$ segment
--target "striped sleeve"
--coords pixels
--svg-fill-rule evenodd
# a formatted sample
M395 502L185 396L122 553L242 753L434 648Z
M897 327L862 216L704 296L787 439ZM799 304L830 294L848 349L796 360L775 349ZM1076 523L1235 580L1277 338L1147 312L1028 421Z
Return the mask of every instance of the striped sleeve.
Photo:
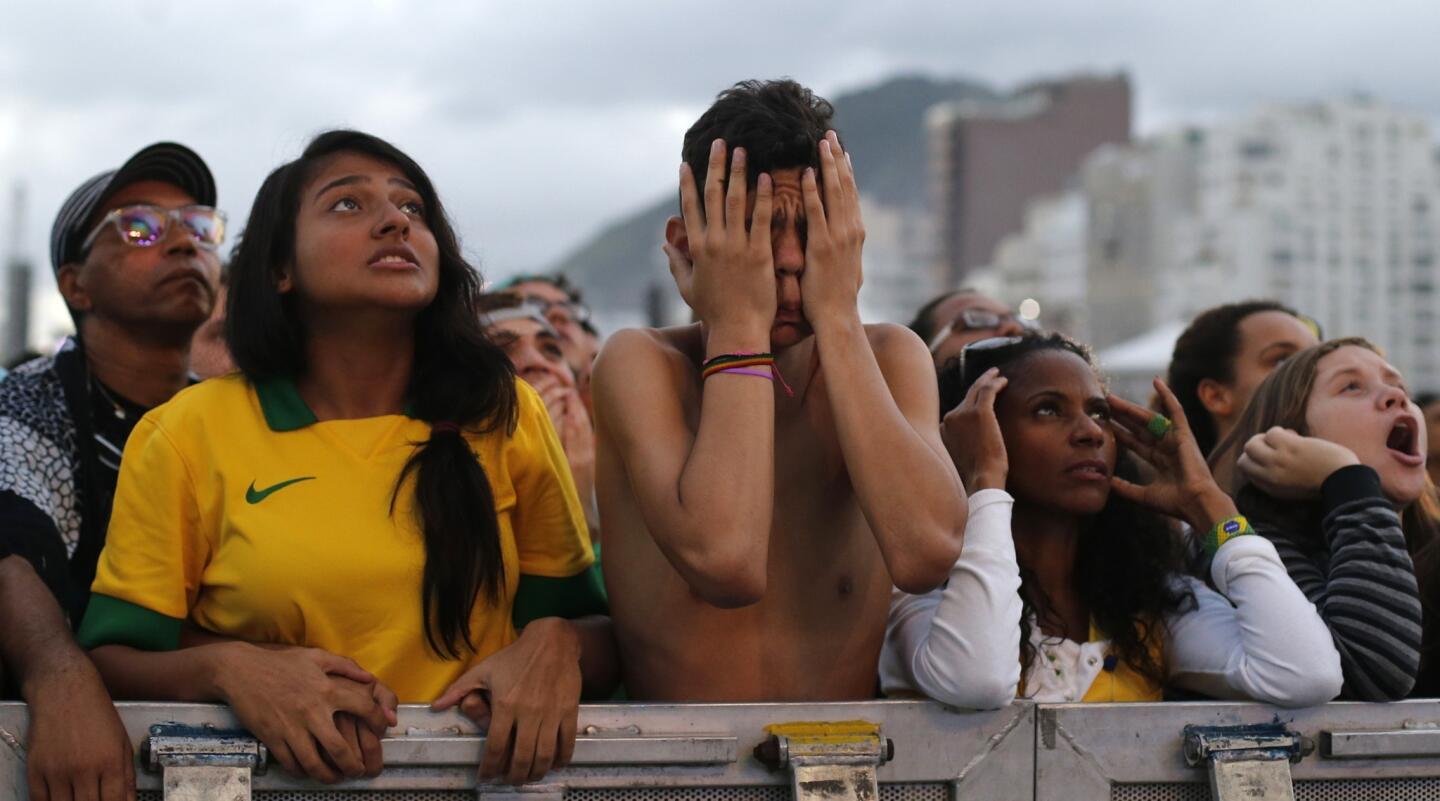
M1313 545L1305 548L1307 537L1286 532L1262 531L1273 543L1293 580L1316 607L1332 635L1341 659L1344 681L1342 699L1365 701L1385 701L1405 698L1413 688L1419 668L1421 637L1421 611L1416 579L1398 514L1382 493L1377 472L1367 466L1357 465L1335 471L1321 488L1323 554L1317 554Z

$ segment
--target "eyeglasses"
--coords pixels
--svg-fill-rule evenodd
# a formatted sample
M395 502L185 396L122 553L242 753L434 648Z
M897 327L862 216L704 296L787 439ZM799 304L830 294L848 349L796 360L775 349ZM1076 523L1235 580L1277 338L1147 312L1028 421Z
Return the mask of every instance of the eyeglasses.
M930 352L935 353L952 333L961 331L998 329L1004 322L1013 321L1028 331L1039 330L1039 324L1034 320L1007 313L1003 314L985 310L972 308L962 310L960 314L947 325L942 327L932 339L929 345Z
M214 251L223 242L226 222L225 214L209 206L194 205L175 209L166 209L147 204L138 204L114 209L104 216L83 242L81 250L86 253L107 226L113 226L125 244L135 247L152 247L165 239L172 222L181 224L200 249Z
M535 308L540 314L548 319L552 309L559 309L564 310L569 318L575 322L581 324L588 322L591 314L590 309L585 305L569 301L556 301L534 295L521 295L523 305Z

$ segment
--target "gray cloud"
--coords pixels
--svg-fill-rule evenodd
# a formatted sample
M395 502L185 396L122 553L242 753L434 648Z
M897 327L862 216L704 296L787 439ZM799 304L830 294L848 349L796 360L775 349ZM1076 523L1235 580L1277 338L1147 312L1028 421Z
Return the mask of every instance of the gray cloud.
M1237 113L1260 103L1297 101L1361 90L1440 120L1440 82L1434 81L1433 33L1440 29L1440 5L1383 1L1362 6L1306 2L1176 4L1127 0L1103 4L1054 0L999 4L921 0L896 4L657 1L496 3L465 0L347 0L194 2L143 0L119 3L15 3L0 38L0 188L24 179L32 196L24 246L40 260L51 216L71 187L151 141L170 137L194 146L210 161L237 230L264 172L297 152L312 133L336 125L359 126L396 141L432 171L468 245L492 275L545 264L618 215L670 189L682 130L717 91L743 77L790 75L828 94L905 71L971 77L1008 87L1035 77L1079 70L1128 70L1136 87L1138 121L1146 129Z

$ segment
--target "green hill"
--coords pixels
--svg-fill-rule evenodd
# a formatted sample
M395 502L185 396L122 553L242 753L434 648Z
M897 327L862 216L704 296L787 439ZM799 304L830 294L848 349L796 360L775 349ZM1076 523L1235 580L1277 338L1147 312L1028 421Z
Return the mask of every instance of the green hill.
M856 164L857 179L866 195L889 206L925 207L927 200L924 114L929 107L941 101L996 97L989 88L965 80L941 80L907 75L831 98L836 110L836 124ZM634 311L643 308L646 287L657 281L670 282L660 249L665 220L676 212L677 201L673 192L648 206L618 219L548 269L564 272L583 288L591 305L599 309Z

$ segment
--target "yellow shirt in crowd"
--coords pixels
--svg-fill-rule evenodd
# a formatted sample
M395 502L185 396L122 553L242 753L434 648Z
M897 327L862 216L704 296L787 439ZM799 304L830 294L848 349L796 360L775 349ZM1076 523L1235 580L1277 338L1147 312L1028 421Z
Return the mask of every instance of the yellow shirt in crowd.
M268 381L256 386L237 373L191 387L140 420L127 444L109 529L81 636L87 647L115 642L156 650L175 649L185 619L215 634L252 642L304 645L351 657L395 691L402 702L429 703L468 667L516 639L511 613L520 574L560 579L583 573L594 559L573 479L543 403L530 386L517 380L518 422L515 431L466 436L486 470L496 503L507 584L500 605L490 605L482 594L473 611L470 632L477 651L470 661L443 660L428 647L420 609L424 546L413 503L413 473L396 497L396 482L415 445L429 438L429 423L401 415L318 422L289 381Z

